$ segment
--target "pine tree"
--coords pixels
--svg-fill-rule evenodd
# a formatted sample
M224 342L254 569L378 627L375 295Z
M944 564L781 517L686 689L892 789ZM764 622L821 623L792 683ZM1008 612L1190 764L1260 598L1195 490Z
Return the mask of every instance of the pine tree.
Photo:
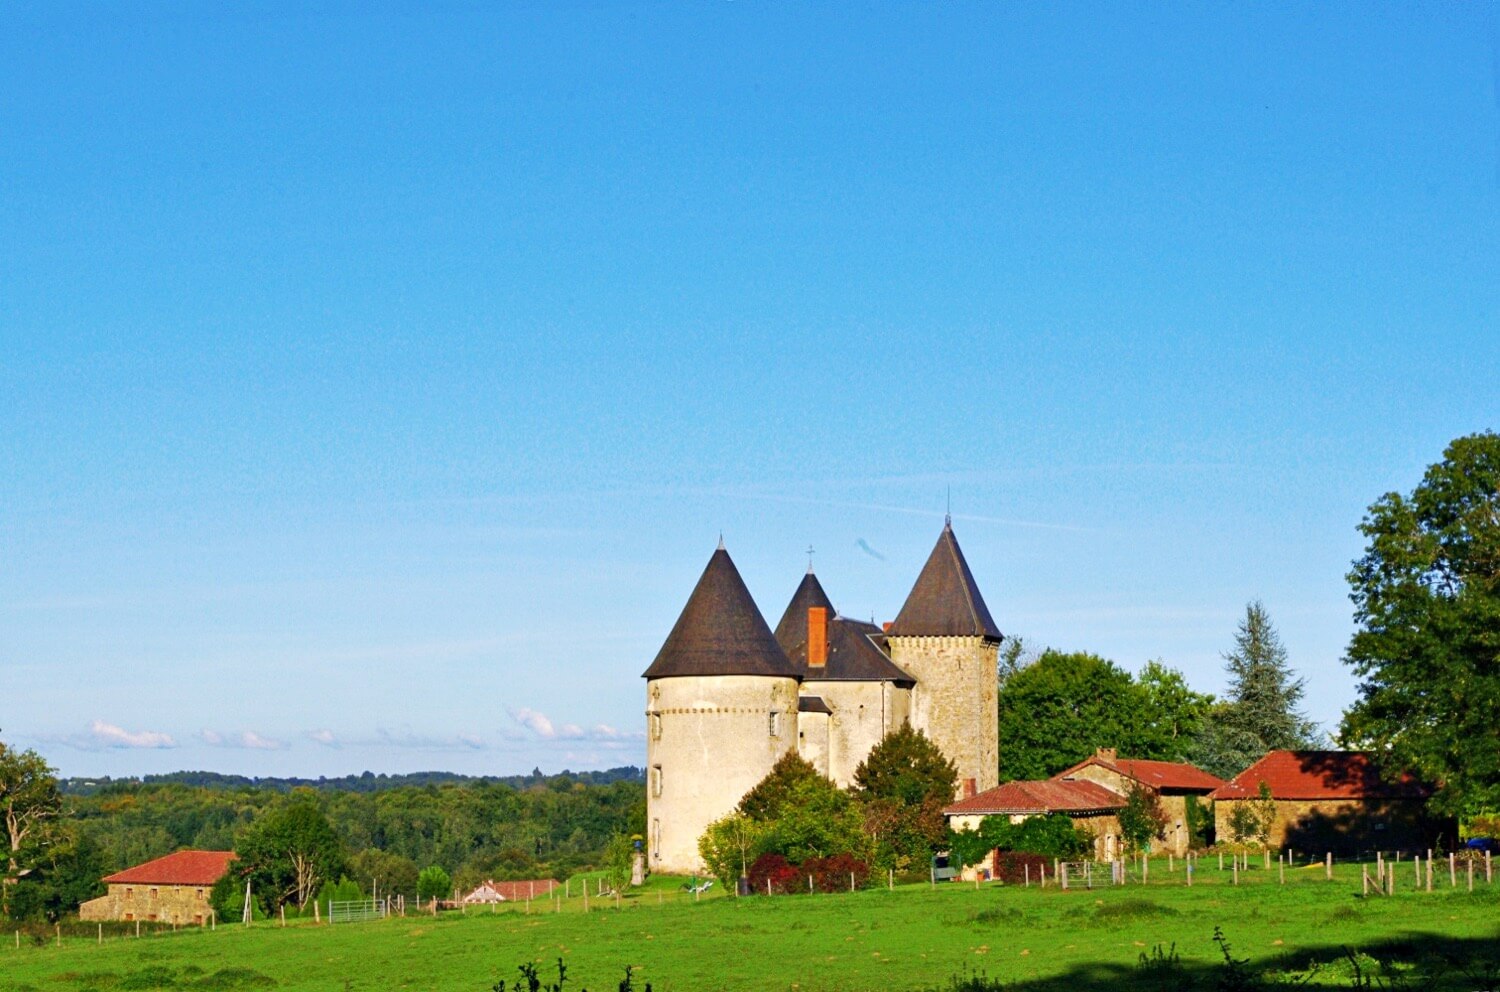
M1297 677L1289 665L1287 653L1261 601L1250 602L1236 632L1234 649L1224 655L1230 682L1227 700L1212 709L1193 753L1196 764L1224 777L1232 776L1269 751L1280 749L1304 749L1317 746L1322 738L1317 726L1298 709L1305 692L1304 680Z

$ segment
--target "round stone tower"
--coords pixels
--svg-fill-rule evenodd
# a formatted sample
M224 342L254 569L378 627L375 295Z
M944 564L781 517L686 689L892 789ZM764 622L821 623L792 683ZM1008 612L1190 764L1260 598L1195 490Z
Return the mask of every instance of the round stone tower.
M707 824L733 810L745 793L761 781L781 756L796 746L798 726L798 673L781 649L722 544L714 553L671 632L644 677L647 681L647 852L652 870L674 873L695 872L702 866L697 843Z

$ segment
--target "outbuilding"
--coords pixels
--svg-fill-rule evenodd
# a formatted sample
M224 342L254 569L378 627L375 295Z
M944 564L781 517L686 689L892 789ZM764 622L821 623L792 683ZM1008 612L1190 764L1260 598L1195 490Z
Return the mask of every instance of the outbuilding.
M102 881L107 887L106 895L81 903L79 911L80 919L86 921L156 921L186 925L202 925L211 918L209 896L213 887L226 873L235 856L233 851L184 850L133 867L106 877Z
M1236 809L1247 804L1259 816L1262 784L1268 789L1272 814L1265 842L1271 847L1316 853L1350 854L1365 851L1419 851L1450 846L1456 839L1456 825L1451 819L1432 815L1426 807L1433 788L1408 774L1387 779L1369 752L1276 750L1272 751L1209 795L1215 804L1216 831L1220 842L1233 840L1232 820Z

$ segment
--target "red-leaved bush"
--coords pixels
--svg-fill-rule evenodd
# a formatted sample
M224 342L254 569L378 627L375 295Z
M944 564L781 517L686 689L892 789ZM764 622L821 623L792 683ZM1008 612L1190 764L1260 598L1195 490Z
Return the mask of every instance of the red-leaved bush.
M805 876L781 854L768 853L760 856L752 864L749 871L749 876L751 891L755 894L789 894L806 890Z

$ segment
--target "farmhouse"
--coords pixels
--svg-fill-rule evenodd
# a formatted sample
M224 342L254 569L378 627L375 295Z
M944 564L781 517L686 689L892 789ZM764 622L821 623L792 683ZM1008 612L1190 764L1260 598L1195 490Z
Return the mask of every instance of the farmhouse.
M1075 825L1093 834L1096 859L1113 859L1120 850L1120 829L1118 813L1126 804L1124 796L1092 781L1035 780L1009 782L966 798L946 807L943 812L953 830L977 829L984 818L991 816L1005 816L1014 824L1031 817L1052 814L1066 814Z
M554 879L535 879L537 880L501 881L487 880L462 897L461 902L467 904L485 904L505 902L524 902L531 899L545 896L559 886Z
M1132 788L1147 788L1156 794L1162 809L1169 816L1161 837L1160 852L1183 856L1192 846L1188 805L1207 798L1213 791L1225 784L1223 780L1191 764L1173 762L1118 758L1115 749L1098 748L1094 755L1054 776L1056 781L1087 781L1099 784L1122 796L1128 795ZM1206 802L1202 808L1207 815Z
M1163 853L1185 854L1191 845L1187 804L1223 785L1222 780L1190 764L1119 758L1114 749L1099 748L1093 756L1046 780L1014 781L963 799L943 809L952 829L976 829L985 816L1004 815L1015 824L1031 816L1066 814L1076 826L1094 836L1094 857L1108 861L1118 856L1123 846L1118 813L1125 807L1132 788L1145 788L1156 794L1169 818L1157 848Z
M877 742L907 721L927 735L956 764L961 782L970 792L994 785L998 777L997 652L1002 636L984 602L948 520L896 619L883 628L841 616L809 567L773 634L721 541L656 658L647 669L648 849L651 869L686 873L701 866L696 842L709 823L731 811L782 755L794 750L839 785L850 785L855 769Z
M1274 750L1209 795L1215 802L1216 832L1221 841L1234 840L1233 819L1235 808L1259 801L1262 783L1269 789L1274 811L1267 841L1269 846L1311 852L1350 853L1373 850L1418 850L1449 845L1457 835L1454 822L1429 815L1425 807L1432 788L1407 774L1391 782L1382 777L1372 755L1367 752Z
M210 917L209 893L213 886L226 872L235 855L233 851L205 851L187 850L165 856L105 877L108 894L80 904L79 916L83 921L124 921L139 920L201 925Z

